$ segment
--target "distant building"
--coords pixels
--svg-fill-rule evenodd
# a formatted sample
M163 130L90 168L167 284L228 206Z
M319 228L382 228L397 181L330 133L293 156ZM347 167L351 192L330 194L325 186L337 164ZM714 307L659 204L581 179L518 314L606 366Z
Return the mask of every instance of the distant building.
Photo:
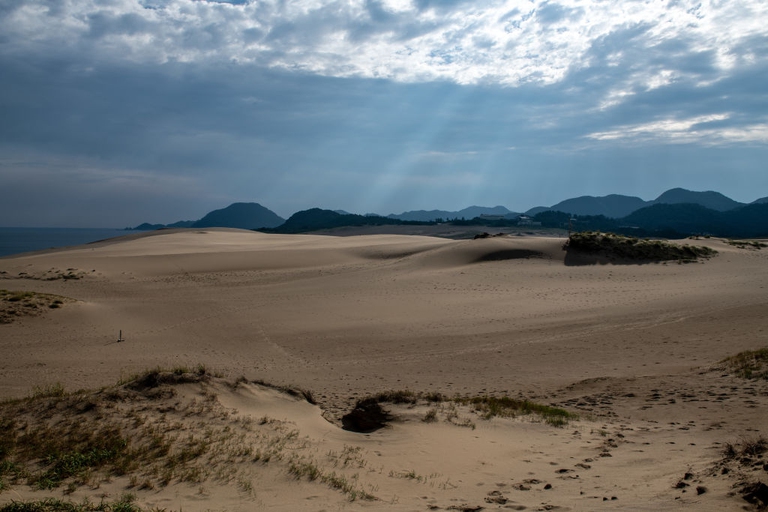
M542 223L538 221L535 221L528 216L524 215L520 215L517 219L517 225L520 226L531 226L529 227L541 226Z

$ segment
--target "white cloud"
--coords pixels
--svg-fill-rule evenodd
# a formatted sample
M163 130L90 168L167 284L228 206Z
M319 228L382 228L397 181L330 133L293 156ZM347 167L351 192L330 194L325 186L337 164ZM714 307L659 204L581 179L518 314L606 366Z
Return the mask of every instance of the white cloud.
M737 143L755 143L764 144L768 143L768 123L758 123L736 127L730 126L707 126L711 123L729 120L731 115L727 113L722 113L681 119L669 118L641 124L624 126L609 131L597 132L588 135L587 138L600 141L627 141L631 143L641 142L646 143L650 141L655 142L678 144L691 143L713 146Z
M648 26L648 30L630 42L634 58L644 48L651 49L670 41L684 41L688 52L713 52L722 71L767 58L740 48L740 43L752 37L768 37L768 4L759 0L656 2L565 0L547 2L522 0L493 0L455 3L438 7L410 0L255 0L242 4L194 0L72 0L55 4L44 0L28 0L0 15L0 30L7 40L0 52L77 52L92 60L148 62L235 62L306 71L326 76L384 78L407 82L445 79L459 83L495 83L514 86L526 83L551 84L562 80L570 70L590 66L588 52L597 40L632 26ZM679 75L674 69L651 69L648 76L638 78L647 88L662 87ZM609 55L609 65L619 66L631 57L620 47Z

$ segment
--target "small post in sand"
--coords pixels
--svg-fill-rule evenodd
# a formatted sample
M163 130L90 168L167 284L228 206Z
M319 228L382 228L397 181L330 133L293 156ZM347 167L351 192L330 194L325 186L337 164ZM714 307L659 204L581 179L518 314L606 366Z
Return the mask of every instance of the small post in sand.
M122 338L122 330L119 331L119 336L117 340L118 343L125 341L126 340Z

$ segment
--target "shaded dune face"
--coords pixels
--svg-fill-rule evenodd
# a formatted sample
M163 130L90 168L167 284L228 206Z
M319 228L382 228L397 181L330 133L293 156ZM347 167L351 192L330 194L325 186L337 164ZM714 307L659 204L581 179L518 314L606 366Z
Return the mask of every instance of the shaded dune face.
M542 258L546 257L542 252L520 249L507 249L505 250L499 250L486 253L477 258L473 263L479 263L489 261L502 261L519 259Z
M537 240L523 240L515 238L500 238L457 241L452 244L423 251L409 256L408 261L415 266L426 269L431 268L437 269L442 268L459 267L483 263L533 259L557 262L562 262L565 254L561 247L562 243L559 239Z

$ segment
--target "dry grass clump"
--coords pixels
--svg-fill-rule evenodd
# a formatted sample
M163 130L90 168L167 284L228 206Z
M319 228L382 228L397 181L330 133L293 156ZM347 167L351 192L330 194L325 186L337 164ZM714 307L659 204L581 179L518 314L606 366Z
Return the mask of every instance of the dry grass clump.
M725 459L760 457L766 452L768 451L768 440L761 436L753 438L746 438L742 439L737 443L726 443L723 449L723 454Z
M57 309L63 306L65 303L74 302L75 299L49 294L25 291L11 291L3 289L0 292L0 324L8 324L19 318L26 316L37 316L49 309Z
M762 349L744 351L733 356L729 357L722 361L736 376L748 379L764 379L768 380L768 348L760 348Z
M117 386L123 386L135 391L142 391L156 388L162 385L170 385L201 382L209 380L212 375L205 365L200 364L194 367L181 365L168 369L162 367L158 367L120 379Z
M113 502L109 502L102 500L98 503L94 503L87 499L78 503L52 498L42 500L27 502L19 502L15 501L0 507L0 512L141 512L141 508L134 504L135 496L130 493L125 493L117 500ZM152 509L158 512L166 509Z
M344 474L333 471L327 471L320 467L314 460L299 459L295 459L289 462L289 474L298 479L306 478L310 481L317 481L322 483L345 494L350 501L362 500L367 501L372 501L376 499L375 496L361 488L357 482L358 478L355 474L350 477Z
M539 416L549 425L560 427L567 425L570 420L578 418L578 415L569 412L563 409L536 403L528 400L517 400L507 397L481 396L457 400L460 403L465 403L470 405L485 419L489 419L496 416L501 417L515 417L519 415L526 415L533 414Z
M407 390L384 392L359 400L355 409L383 403L414 405L421 403L434 404L421 420L427 423L438 421L440 413L448 422L461 426L474 427L474 423L468 419L460 419L456 406L467 406L482 418L488 420L494 417L514 417L522 415L534 415L544 420L547 424L560 427L567 425L570 420L578 419L578 415L569 412L563 409L537 403L527 400L518 400L507 397L482 396L468 397L457 396L452 398L447 397L439 393L416 393ZM384 411L384 416L390 416Z
M77 280L85 278L89 274L82 270L74 268L68 268L64 270L56 268L50 268L49 270L36 272L31 274L23 271L18 273L15 277L17 279L25 279L42 281L69 280ZM0 278L9 279L15 278L3 270L0 274ZM92 274L96 272L95 269L91 271Z
M768 247L768 244L761 241L755 240L736 240L730 239L726 241L729 245L744 249L749 249L760 250L763 248Z
M768 466L763 458L768 451L768 440L762 436L748 438L743 438L737 442L729 442L724 444L722 451L723 458L718 467L721 474L727 474L735 470L738 480L733 486L741 496L745 500L753 505L755 510L768 510L768 488L761 475Z
M585 232L572 233L565 245L565 250L573 250L585 253L598 254L614 258L630 260L651 261L670 261L691 262L701 258L708 258L715 255L716 251L707 247L699 246L679 245L660 240L641 239L609 233L589 231Z

